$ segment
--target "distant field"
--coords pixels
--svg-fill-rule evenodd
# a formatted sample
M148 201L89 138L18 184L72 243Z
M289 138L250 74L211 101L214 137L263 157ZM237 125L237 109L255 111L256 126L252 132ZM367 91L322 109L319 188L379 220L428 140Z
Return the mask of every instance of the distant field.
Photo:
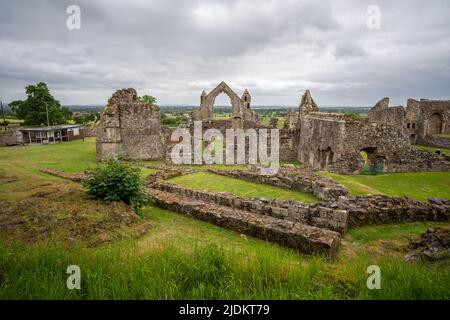
M5 120L10 123L22 123L25 121L20 119L14 118L6 118Z

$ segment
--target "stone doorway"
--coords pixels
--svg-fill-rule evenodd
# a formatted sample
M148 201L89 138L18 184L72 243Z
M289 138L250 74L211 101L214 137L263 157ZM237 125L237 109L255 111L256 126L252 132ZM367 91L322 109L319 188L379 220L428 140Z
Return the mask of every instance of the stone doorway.
M439 113L436 113L432 114L429 120L428 134L431 135L443 133L442 128L443 130L443 116Z
M326 148L328 149L322 150L318 150L319 162L320 170L327 169L329 165L333 162L334 154L330 147Z
M367 174L374 174L383 173L384 171L384 166L385 160L386 158L378 153L376 147L368 147L361 149L360 153L361 159L362 157L363 163L362 172Z

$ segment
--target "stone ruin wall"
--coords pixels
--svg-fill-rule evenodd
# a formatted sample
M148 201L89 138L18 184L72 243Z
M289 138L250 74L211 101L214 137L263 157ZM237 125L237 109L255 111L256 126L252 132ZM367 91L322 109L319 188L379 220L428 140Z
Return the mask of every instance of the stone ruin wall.
M319 108L312 98L310 92L306 91L301 100L298 112L289 111L284 128L279 130L280 142L280 161L300 161L307 168L317 169L349 174L360 173L365 163L360 152L367 152L369 165L382 165L385 172L427 171L449 170L449 159L421 151L411 150L411 137L412 123L416 123L415 130L422 130L424 115L439 111L445 115L444 120L447 121L450 104L446 101L438 102L430 100L408 100L408 108L405 116L402 107L389 107L389 99L384 98L370 110L368 119L357 119L342 114L318 112ZM161 127L160 120L159 107L139 102L135 89L123 89L116 92L109 100L97 129L97 157L99 161L105 160L108 155L116 156L122 154L126 159L143 160L162 160L171 161L171 150L178 141L171 141L171 135L175 128ZM236 116L226 120L208 119L202 121L203 131L212 128L220 130L225 137L225 130L229 128L251 129L268 129L269 133L271 126L264 126L252 119L248 120ZM428 137L428 141L438 141L441 146L448 146L449 138ZM229 88L226 84L220 84L215 90L214 94ZM193 121L188 127L193 140ZM250 98L247 98L248 105L250 109ZM248 141L246 147L248 158ZM405 130L408 123L410 128ZM428 110L427 114L421 110Z
M377 103L369 110L368 114L368 118L370 123L375 123L387 125L394 126L398 128L403 128L404 125L405 113L403 106L389 107L389 98L385 97Z
M447 110L449 104L441 102L436 105L436 101L423 100L419 102L412 99L408 100L407 112L401 107L389 107L389 98L384 98L375 105L369 112L367 119L358 119L342 114L316 112L317 109L299 108L305 110L299 114L300 140L298 151L298 158L306 167L349 174L360 173L366 163L359 152L364 151L368 156L367 165L383 166L385 172L438 171L450 169L450 159L438 155L412 149L410 145L420 139L415 132L422 129L420 118L424 115L423 110L428 110L428 114L433 113L438 109ZM428 137L429 142L432 138L435 141L440 140L440 146L446 146L449 139L444 138ZM435 106L431 108L427 104Z
M298 147L300 139L300 134L299 129L288 129L284 128L279 130L280 146L279 148L280 152L280 161L289 162L298 161Z
M332 258L336 256L336 250L342 236L349 227L357 227L367 225L422 221L450 221L450 200L432 199L427 202L416 201L406 197L373 196L357 197L336 193L327 200L308 204L293 200L281 200L238 196L223 192L214 192L183 187L163 180L176 176L197 171L192 169L168 169L174 172L170 174L162 174L156 173L148 179L149 192L155 199L158 206L190 215L202 220L242 233L297 249L306 253L322 253ZM302 190L310 189L314 174L289 167L283 167L281 173L275 177L265 176L257 173L257 170L251 171L237 170L225 171L207 170L215 173L260 183L294 187L299 182ZM330 178L323 177L324 180L320 187L324 190L329 188L337 190L342 187Z
M267 241L271 241L287 247L296 249L308 254L318 253L323 254L332 259L336 256L338 246L341 238L340 233L332 230L317 227L285 219L281 219L267 215L254 213L246 210L240 210L232 207L220 205L205 200L193 199L191 197L163 191L153 188L149 188L147 192L151 195L155 204L161 208L185 214L203 221L243 234L249 235Z
M423 145L436 148L443 148L450 149L450 137L443 137L431 136L427 136L423 138L419 138L418 141L422 145Z
M101 116L100 123L97 129L97 161L104 161L109 156L115 157L122 155L125 159L140 160L160 160L163 156L163 150L161 139L160 111L158 106L144 103L139 101L135 90L131 88L116 91L110 99L104 111Z
M293 200L281 200L243 197L225 193L190 189L171 184L163 180L184 174L195 172L197 170L184 168L173 168L162 165L159 171L150 176L147 180L146 192L151 195L156 205L166 209L192 216L196 218L243 234L247 234L261 239L275 242L285 246L294 248L306 253L322 253L333 259L336 255L342 234L349 228L373 224L382 224L421 221L450 221L450 201L432 198L427 202L416 201L406 197L371 196L365 197L340 196L336 199L312 204L307 204ZM67 179L78 181L86 179L88 175L70 174L55 170L43 171ZM302 173L296 170L296 174L292 175L291 168L286 168L285 175L296 176L295 180L310 180L309 172L304 178Z
M343 115L316 113L312 113L302 118L299 151L299 161L309 168L348 174L356 174L361 172L365 162L360 153L363 150L368 156L368 165L382 165L385 172L445 171L450 170L450 161L445 157L435 154L418 150L412 148L407 134L403 132L402 128L374 122L370 123L367 119L352 119Z
M450 137L438 137L433 135L437 133L450 134L450 100L432 100L424 99L418 100L412 99L408 99L405 119L404 130L410 136L411 143L424 145L432 147L443 148L450 148Z
M411 144L416 144L419 135L424 135L424 133L419 133L424 129L423 126L419 129L420 123L419 124L420 110L420 105L419 101L412 99L407 99L407 106L405 116L404 126L403 127L405 132L410 138Z
M270 155L270 133L271 127L259 124L255 124L255 122L232 118L233 119L209 120L202 120L202 126L203 132L208 129L216 129L220 131L225 139L226 137L226 130L231 128L244 130L244 132L249 129L254 129L258 132L259 129L266 129L268 134L268 152ZM280 138L279 151L280 161L297 161L298 131L299 130L279 129L279 140ZM177 128L172 128L162 127L162 139L164 142L164 159L170 163L171 161L171 150L179 141L171 141L172 132ZM194 126L192 122L189 126L185 127L189 129L191 136L191 147L193 150L193 133ZM248 150L249 144L248 139L246 139L246 158L248 161ZM236 140L235 143L235 154L237 151L238 145Z
M365 162L359 152L364 151L368 154L370 164L384 163L386 172L390 170L390 164L399 161L411 151L409 140L403 133L401 129L397 129L389 125L374 123L370 123L365 119L361 120L342 115L322 113L310 113L302 118L299 151L299 160L308 167L315 169L326 170L345 173L360 173Z
M214 106L216 97L221 93L225 93L230 98L232 109L232 118L237 118L243 121L252 122L256 125L260 125L260 117L255 111L251 109L251 97L247 89L243 93L242 97L239 97L223 80L219 85L214 88L210 93L202 92L200 99L200 107L192 112L191 116L193 121L209 120L213 120L214 116Z
M237 196L229 193L221 192L211 192L204 190L195 190L168 183L161 182L154 185L153 188L164 191L177 194L198 200L202 200L215 203L219 205L231 207L239 210L243 210L270 216L276 218L305 224L321 228L329 229L343 234L347 229L347 212L343 210L327 208L320 203L307 204L293 200L281 200L258 198Z
M446 222L450 221L450 201L439 199L429 199L428 202L417 201L407 197L393 197L381 196L348 196L337 202L330 203L329 207L348 211L348 227L351 228L369 225L386 224L422 221L437 221Z
M420 110L416 135L417 137L417 143L434 147L442 147L447 148L450 144L450 138L433 136L436 134L450 134L450 100L432 100L422 99L418 102Z
M423 221L437 221L446 222L450 220L450 201L437 199L426 202L416 201L406 197L372 196L343 196L336 200L309 204L293 200L281 200L238 196L223 192L214 192L192 189L165 182L158 182L151 187L159 190L177 194L197 200L212 202L219 205L261 214L276 218L332 230L344 234L348 228L359 227L368 225L387 224Z
M261 175L258 167L254 166L249 170L217 170L209 169L208 171L217 174L245 180L258 183L267 184L299 191L313 194L321 200L324 201L332 201L348 194L348 190L343 186L337 183L331 178L300 170L294 167L284 166L280 167L276 174L272 175Z
M199 170L188 168L169 168L156 172L149 176L147 182L150 187L181 194L192 195L195 199L206 200L220 204L276 217L314 225L314 226L331 229L343 233L349 227L357 227L366 225L421 221L450 221L450 200L431 198L427 202L414 200L406 196L402 197L392 197L383 195L365 196L350 196L347 189L330 177L320 175L290 166L282 166L276 175L268 176L262 174L255 165L248 170L219 170L209 169L205 171L257 183L267 184L313 194L321 201L308 204L290 199L286 200L281 200L238 196L223 192L212 192L204 190L195 190L172 184L165 180L185 174L190 174ZM145 165L155 169L165 169L157 166ZM315 210L319 208L327 208L320 213ZM342 224L347 217L348 223ZM281 207L288 210L279 210Z

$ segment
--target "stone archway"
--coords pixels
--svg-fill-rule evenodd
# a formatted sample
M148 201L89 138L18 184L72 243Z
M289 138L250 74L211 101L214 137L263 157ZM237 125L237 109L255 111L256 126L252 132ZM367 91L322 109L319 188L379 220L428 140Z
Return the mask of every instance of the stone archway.
M386 157L378 152L378 147L365 147L360 150L359 154L361 158L362 168L361 168L363 173L369 173L373 174L385 172L384 171Z
M429 135L439 134L443 132L443 118L442 114L438 113L433 113L430 117L429 119L428 132Z
M201 97L201 101L200 110L202 117L209 119L213 119L213 110L216 98L219 94L224 93L230 98L231 104L232 113L232 117L241 116L242 114L241 110L242 108L242 101L240 97L223 81L208 94L204 93Z

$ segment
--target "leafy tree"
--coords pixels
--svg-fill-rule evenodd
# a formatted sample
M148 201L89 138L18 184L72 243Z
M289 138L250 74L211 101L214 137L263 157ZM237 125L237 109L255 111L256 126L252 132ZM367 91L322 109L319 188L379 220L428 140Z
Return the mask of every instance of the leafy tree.
M145 95L141 97L139 97L139 99L140 101L146 103L151 104L155 104L157 101L158 100L154 97L149 95Z
M72 116L72 120L76 123L86 124L92 122L97 122L100 117L100 112L90 111L76 111L78 112L73 112Z
M10 103L11 106L17 117L24 120L24 124L29 125L36 125L47 124L47 119L46 106L48 109L49 122L51 125L56 124L62 124L71 118L72 112L66 107L62 107L59 102L60 101L54 99L45 83L41 82L35 85L30 85L26 87L27 100L17 100Z
M165 112L162 112L161 115L161 124L166 125L170 127L176 127L183 123L183 120L179 117L168 116Z
M140 173L142 170L132 165L124 162L118 159L110 158L106 164L98 165L96 169L92 171L88 178L83 181L83 185L91 197L102 200L107 203L114 201L122 201L128 205L132 205L133 209L138 215L142 215L141 208L149 202L149 197L144 193L142 179Z

